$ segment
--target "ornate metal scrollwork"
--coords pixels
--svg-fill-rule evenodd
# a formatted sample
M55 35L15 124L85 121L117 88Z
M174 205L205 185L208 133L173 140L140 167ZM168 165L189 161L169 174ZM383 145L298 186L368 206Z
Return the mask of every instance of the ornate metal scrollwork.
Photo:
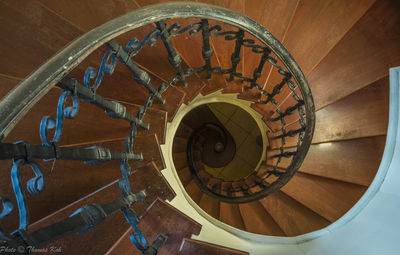
M45 182L43 174L39 166L35 161L31 160L28 161L24 159L17 159L19 160L14 160L12 169L11 174L12 186L16 197L19 214L19 229L25 229L29 223L29 215L28 210L26 206L25 196L21 186L20 179L20 167L23 165L29 165L33 171L36 176L27 181L27 189L29 193L35 195L39 193L43 190Z
M41 120L40 129L40 136L43 144L48 146L58 143L61 138L63 128L63 124L64 116L69 119L75 118L78 112L79 106L79 101L77 96L72 94L70 91L64 91L60 97L57 107L57 117L55 121L51 116L46 116ZM48 131L55 129L53 139L49 140L48 135ZM72 106L65 107L66 101L69 96L72 100Z

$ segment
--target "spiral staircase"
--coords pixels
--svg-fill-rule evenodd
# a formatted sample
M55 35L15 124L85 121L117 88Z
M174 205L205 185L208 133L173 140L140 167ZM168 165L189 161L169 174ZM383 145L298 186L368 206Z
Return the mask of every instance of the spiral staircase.
M1 51L0 96L4 97L30 74L69 43L87 32L92 36L85 41L89 45L103 45L82 54L73 51L59 58L67 64L64 71L58 73L50 69L42 72L43 76L29 76L30 81L71 77L77 80L63 79L58 85L13 92L22 94L15 108L24 108L36 102L23 118L18 116L2 128L1 142L8 145L9 151L30 148L35 145L54 145L47 136L52 130L49 119L43 125L43 116L57 116L57 103L67 90L63 104L72 105L68 110L63 109L65 118L61 139L46 161L38 160L45 186L40 188L39 177L25 192L26 206L29 210L27 233L33 233L65 219L76 219L95 204L115 206L119 203L128 203L136 215L127 209L109 215L95 228L70 229L82 235L72 234L44 245L47 250L30 250L37 253L90 254L139 254L140 246L145 254L187 254L264 254L262 244L226 245L236 249L216 245L231 243L214 241L212 232L227 234L223 237L263 240L265 236L276 236L283 244L286 237L299 236L326 228L339 220L359 201L373 181L380 165L385 145L389 113L389 68L400 65L400 5L396 0L334 1L214 1L210 0L198 1L227 8L246 15L268 29L289 50L307 79L313 96L307 94L308 83L292 73L297 66L286 62L291 56L283 56L274 51L264 61L263 71L257 76L254 71L260 64L259 46L242 47L242 51L237 51L238 33L236 28L219 20L217 11L190 4L175 5L198 13L197 18L189 15L168 20L180 12L161 6L136 13L135 19L144 21L140 25L132 20L120 22L128 31L116 31L115 43L135 45L132 50L139 49L132 58L137 67L150 78L154 90L142 79L132 79L132 67L125 56L108 57L103 67L106 73L93 90L78 89L78 84L93 83L103 57L112 48L116 53L119 44L110 43L111 36L102 36L103 30L92 30L108 21L139 8L164 1L133 1L123 0L99 2L88 0L78 2L35 0L31 1L0 1ZM200 185L187 157L187 147L191 135L199 124L183 119L198 106L213 102L236 102L254 117L263 133L263 154L253 174L235 182L220 180L218 185ZM20 170L19 183L29 183L36 164L26 155L24 161L2 157L0 195L3 206L1 224L5 234L21 227L21 211L4 216L8 204L6 198L19 207L9 169ZM210 37L211 57L204 52L204 20L209 10L218 21L209 20L209 28L220 26L220 31L235 31L234 37L227 41L228 33ZM69 158L68 148L90 152L87 160L95 166L75 160L61 160L64 154ZM283 86L274 90L288 71L293 74L296 86ZM160 32L157 44L145 36L155 29L177 35L171 38ZM258 45L262 41L249 28L247 44ZM297 254L278 245L268 250L273 254ZM182 74L186 70L195 70L204 63L207 67L190 75ZM78 95L81 99L78 114L74 99ZM243 24L238 15L227 18ZM18 231L17 235L27 242L24 231ZM102 160L96 156L104 153L110 160ZM146 41L147 45L140 45L133 37ZM234 52L239 59L234 71ZM131 159L131 173L127 164L120 163ZM2 108L1 112L12 112L13 108ZM118 112L119 106L125 106L126 112ZM315 130L312 137L315 104ZM146 191L146 199L142 197L141 189ZM111 72L114 60L119 62ZM182 62L173 60L178 54ZM21 139L27 142L12 145ZM219 71L207 68L219 66ZM186 79L175 78L177 73ZM123 195L131 200L118 199ZM177 21L182 27L173 27ZM124 140L128 134L133 140ZM302 123L309 124L306 131ZM3 98L2 107L8 103ZM164 18L165 22L153 23ZM108 148L111 152L98 148Z

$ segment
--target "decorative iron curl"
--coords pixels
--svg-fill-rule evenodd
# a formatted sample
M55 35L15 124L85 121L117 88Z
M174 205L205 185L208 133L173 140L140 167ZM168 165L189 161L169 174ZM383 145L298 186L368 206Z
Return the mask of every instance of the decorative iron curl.
M143 40L139 43L139 39L135 38L137 37L131 39L127 44L124 50L128 53L129 57L133 57L133 56L137 55L144 46L146 43L150 46L151 46L155 45L158 40L160 36L160 31L157 29L153 29L147 34Z
M84 85L88 88L90 88L95 93L97 89L101 83L104 73L111 74L113 73L116 65L116 56L112 50L108 50L104 55L101 62L98 73L97 72L96 74L96 69L92 67L88 67L85 72L84 77ZM94 83L90 86L90 81L92 80L95 79Z
M129 208L124 208L120 210L123 212L126 219L132 228L134 232L130 234L130 239L135 246L143 253L148 246L148 243L146 239L141 231L137 226L138 222L139 224L139 219L133 209Z
M63 118L64 116L69 119L72 119L76 117L79 107L79 101L77 95L72 94L70 91L64 91L60 97L58 102L57 109L57 117L56 122L53 117L49 116L45 116L41 121L40 128L40 135L43 145L51 146L51 144L58 143L60 139L62 134L63 124ZM65 103L69 95L72 100L72 106L66 107L65 109ZM49 140L48 135L48 131L55 129L53 140Z
M178 36L186 32L187 31L189 31L189 35L193 35L199 32L202 28L202 24L201 22L197 22L189 25L185 27L180 30L181 26L179 23L175 23L169 27L168 32L170 33L170 37L173 37Z
M5 197L0 197L0 204L2 205L2 209L0 212L0 219L1 219L8 216L13 210L14 208L14 206L11 200ZM9 234L5 232L1 224L0 225L0 240L6 241L11 240L11 238Z
M25 197L24 193L22 189L19 177L20 171L20 166L28 164L31 168L36 176L27 181L27 189L29 193L35 195L39 193L43 190L45 182L44 177L42 173L38 164L34 161L30 159L28 162L26 159L19 159L17 160L13 160L13 166L11 171L11 175L12 185L16 198L19 212L19 230L25 230L29 222L29 213L26 206Z
M221 32L215 33L211 33L211 36L215 36L213 37L220 36L225 36L224 39L228 41L233 40L234 40L240 37L240 33L237 31L223 31ZM221 31L221 27L218 25L217 25L210 28L210 33L212 30Z
M252 39L243 39L243 46L251 48L254 53L262 53L271 51L267 47L255 44L255 41Z

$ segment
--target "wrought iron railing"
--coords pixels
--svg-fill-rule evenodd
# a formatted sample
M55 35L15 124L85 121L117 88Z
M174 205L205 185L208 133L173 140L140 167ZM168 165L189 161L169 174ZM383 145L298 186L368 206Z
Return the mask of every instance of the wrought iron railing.
M134 191L129 182L131 171L130 163L143 158L142 154L133 154L133 144L138 129L152 129L143 119L147 110L155 100L160 103L165 103L164 93L172 83L190 87L186 81L187 77L204 72L209 79L215 73L221 73L227 76L228 81L242 80L251 88L256 88L267 97L264 103L273 103L279 116L276 120L282 123L282 135L276 138L282 141L281 154L276 155L278 163L282 157L292 156L292 164L283 172L278 172L278 165L267 174L279 176L276 182L263 186L264 190L250 195L253 199L264 196L278 189L290 179L299 167L310 145L314 126L314 113L313 102L308 85L301 71L285 48L264 28L252 20L240 14L218 7L195 3L167 3L143 8L111 21L87 33L70 44L30 75L0 101L0 139L4 139L16 124L43 95L56 85L64 91L58 100L56 120L50 116L44 116L39 129L42 145L32 145L26 142L0 143L0 159L12 159L13 165L11 170L12 182L20 218L19 227L9 235L0 227L0 238L5 245L39 247L70 231L80 234L95 227L110 214L118 210L122 212L134 231L130 238L138 249L147 254L155 254L166 238L163 234L150 246L137 226L138 218L130 206L139 199L144 199L145 191ZM36 176L27 182L27 191L32 194L38 194L43 190L45 181L37 158L45 161L62 160L80 160L88 164L96 165L111 160L120 160L122 178L118 181L123 196L119 200L103 205L94 204L83 207L66 219L31 233L26 232L29 225L28 209L26 205L26 198L20 180L20 165L29 165ZM127 131L126 148L125 152L113 152L106 148L100 147L83 148L62 147L58 145L62 137L64 119L74 119L79 109L79 100L89 102L103 109L108 117L123 119L129 122L130 127ZM148 95L143 106L135 114L127 112L123 104L102 98L97 92L104 74L111 75L118 60L130 70L135 81L147 89ZM149 74L135 63L135 56L145 47L157 44L160 38L167 51L169 61L176 71L172 79L157 88L153 85ZM182 58L172 43L171 38L188 33L192 35L201 31L203 44L202 55L205 64L194 69L185 69L182 64ZM293 92L298 103L294 107L298 109L301 128L296 130L286 130L284 116L293 113L292 107L282 112L274 98L284 86L288 86ZM235 44L231 58L231 67L227 69L211 65L212 49L209 38L222 36L227 40L234 40ZM103 44L109 47L97 70L88 66L81 85L76 78L69 77L70 71L75 67L88 55ZM260 55L260 62L252 77L246 77L236 69L241 59L240 51L245 47L250 47L254 53ZM269 92L257 83L266 62L272 64L282 76L282 81ZM135 37L124 48L113 38L122 33L152 23L156 26L141 42ZM299 134L297 150L290 155L284 151L285 137ZM197 22L182 28L177 23L167 26L165 20L171 18L198 18ZM0 200L3 207L0 217L5 219L14 209L10 199L3 197ZM218 20L238 28L234 31L224 31L220 25L210 26L208 20ZM252 39L245 39L249 33L264 44L259 45ZM285 64L286 68L279 66L272 52ZM72 106L66 106L67 97L72 100ZM48 138L51 130L55 131L53 138ZM300 88L301 94L296 93L296 87Z

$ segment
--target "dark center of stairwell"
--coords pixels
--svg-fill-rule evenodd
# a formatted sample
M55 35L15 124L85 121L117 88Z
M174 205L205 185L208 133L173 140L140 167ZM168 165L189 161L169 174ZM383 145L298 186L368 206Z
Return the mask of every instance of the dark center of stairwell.
M179 129L184 128L190 128L192 136L195 132L195 137L193 141L195 143L193 155L194 163L198 168L203 169L210 175L225 181L233 181L245 178L255 171L262 155L263 147L260 130L252 116L241 108L235 105L227 103L210 103L198 107L189 112L183 119L181 125L178 129L177 134L182 133Z

